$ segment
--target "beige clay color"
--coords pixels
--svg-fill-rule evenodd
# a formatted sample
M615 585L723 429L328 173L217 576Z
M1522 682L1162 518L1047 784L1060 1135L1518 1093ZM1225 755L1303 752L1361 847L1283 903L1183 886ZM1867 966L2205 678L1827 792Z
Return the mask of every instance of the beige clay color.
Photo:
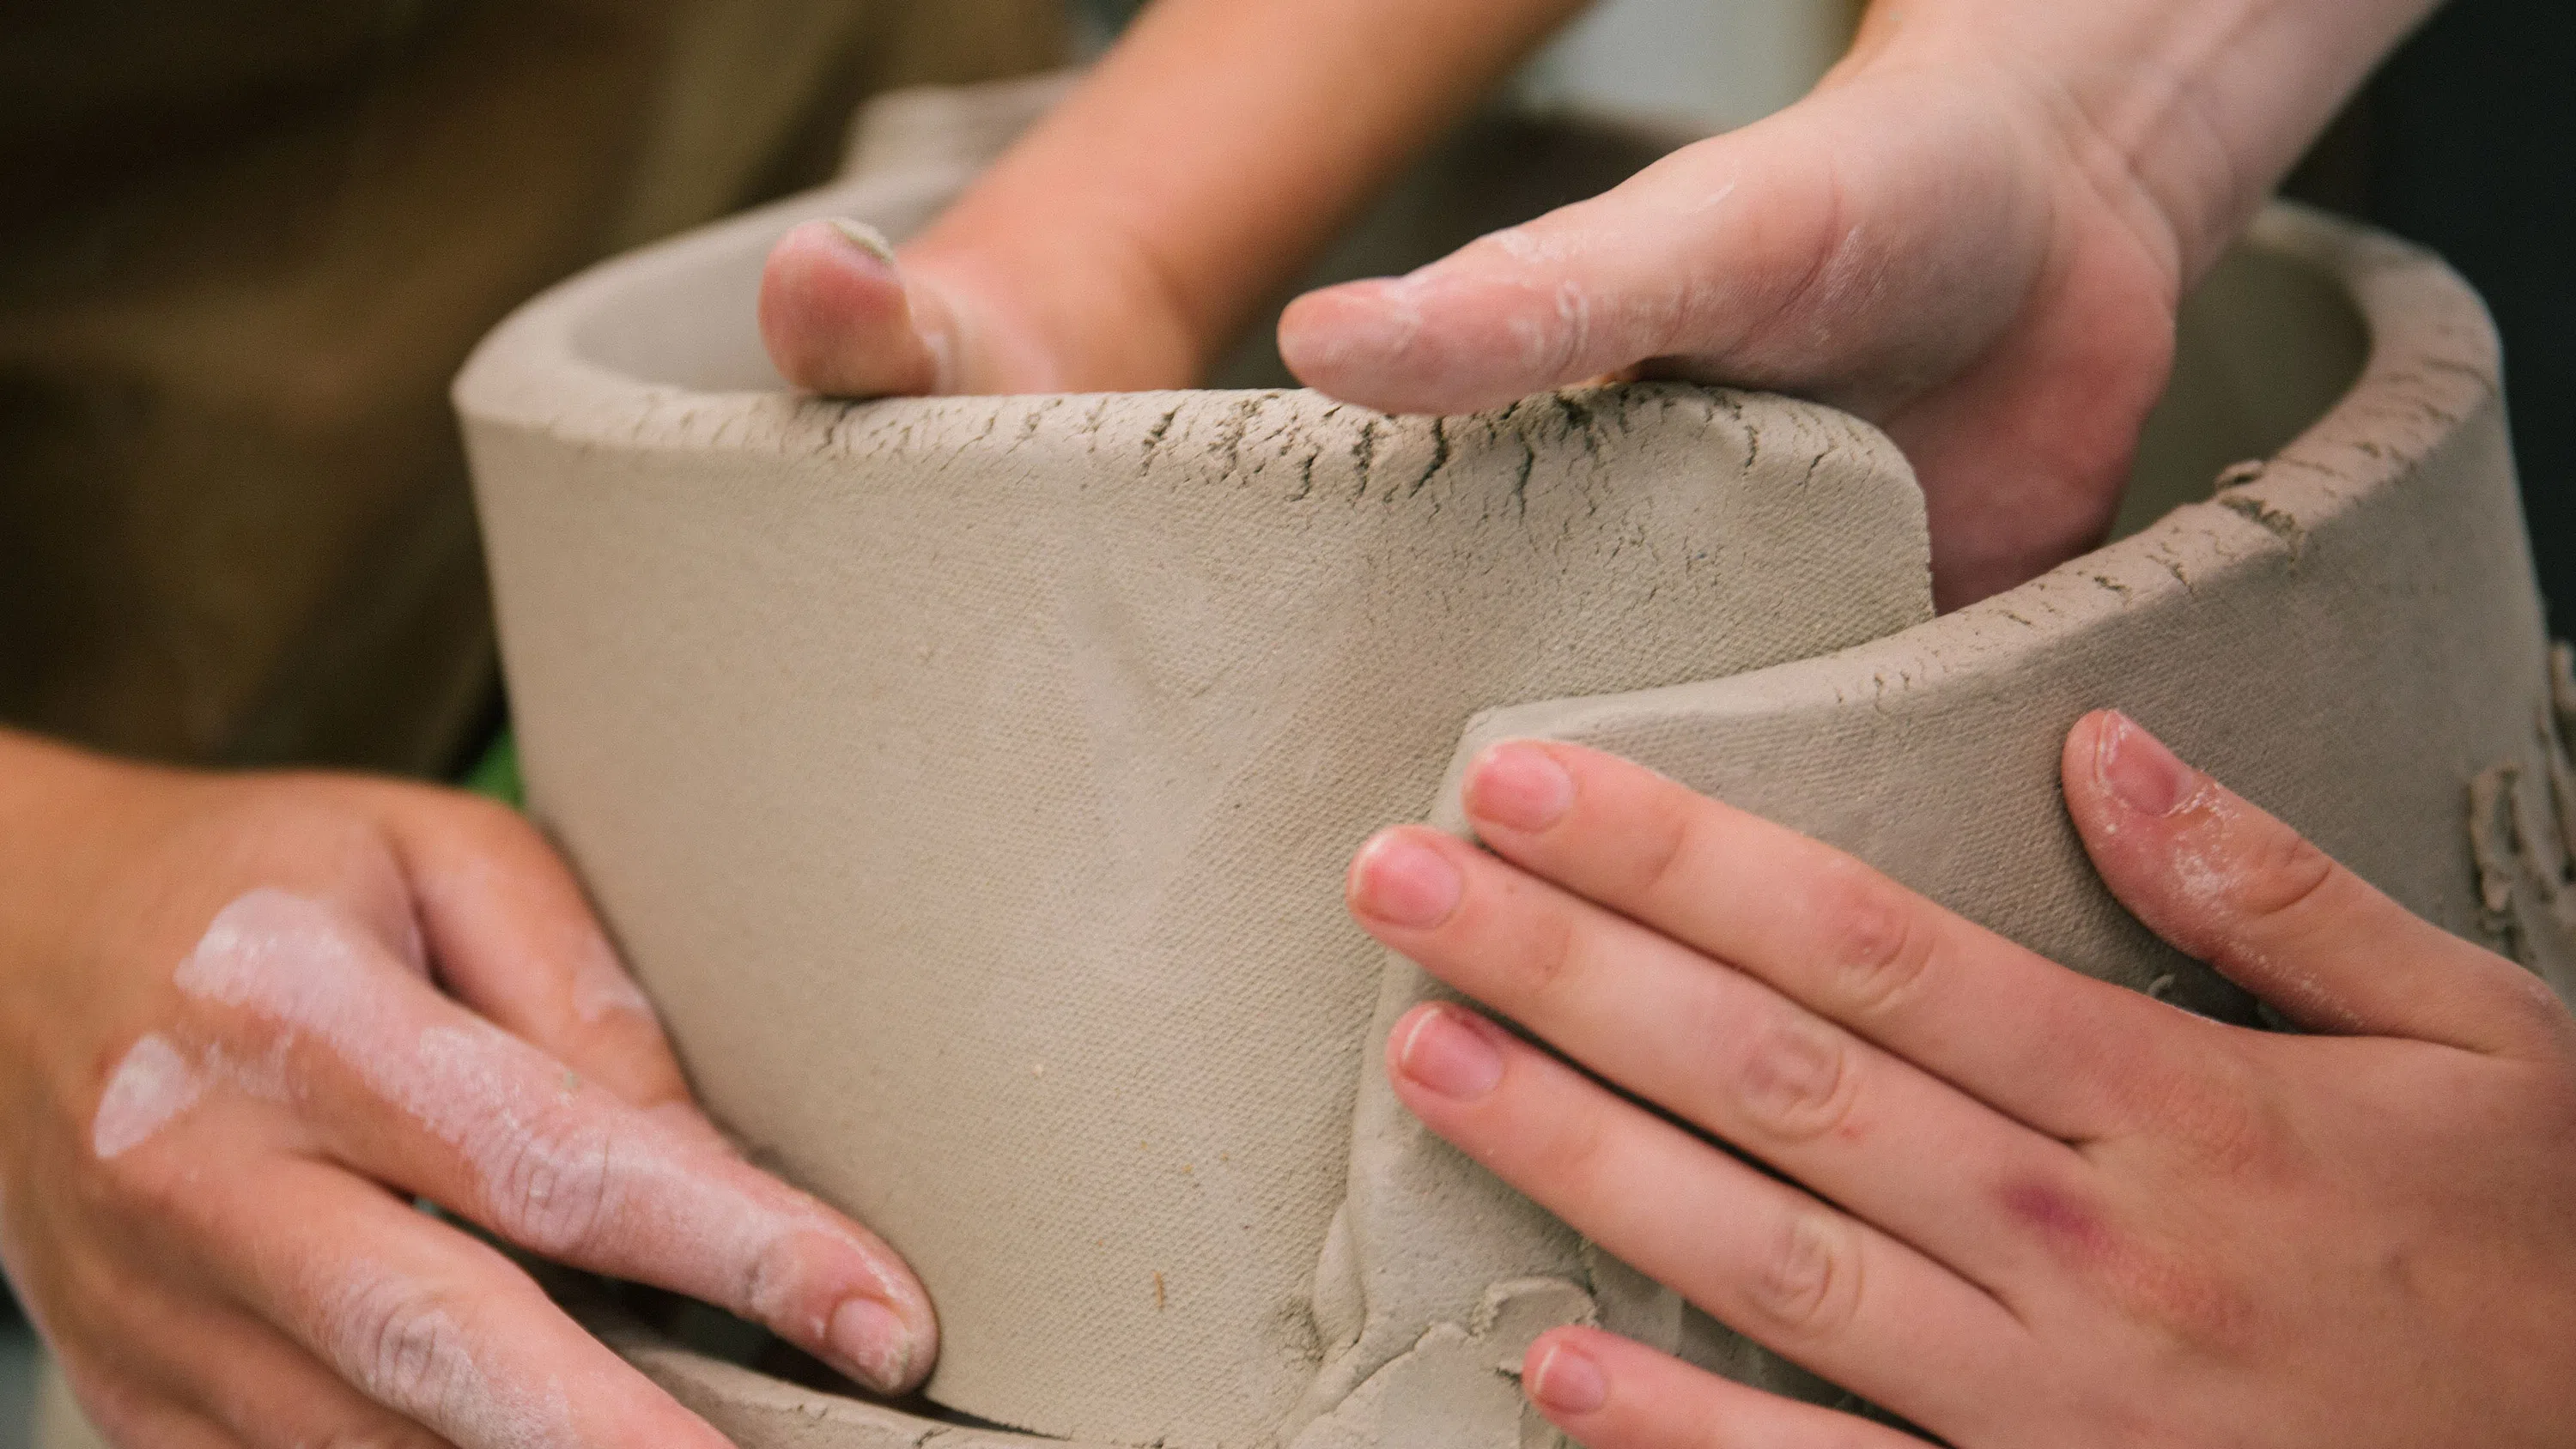
M2435 920L2474 935L2511 917L2480 898L2467 818L2472 780L2517 765L2537 892L2564 875L2545 819L2554 734L2486 327L2473 298L2421 255L2285 212L2195 305L2196 346L2150 468L2184 479L2273 453L2120 543L1972 611L1930 619L1918 505L1904 464L1871 430L1810 405L1667 386L1560 395L1476 419L1386 419L1292 391L826 405L758 390L744 302L765 240L800 215L845 212L901 231L963 173L898 170L599 273L531 309L493 342L459 391L470 420L530 777L721 1113L787 1170L888 1233L932 1284L948 1335L932 1397L966 1413L1052 1435L1123 1444L1499 1444L1518 1436L1517 1350L1551 1323L1594 1317L1763 1382L1828 1394L1606 1261L1413 1126L1375 1076L1376 1033L1424 988L1340 917L1335 891L1348 850L1378 823L1421 813L1466 734L1544 733L1608 746L1832 840L2059 959L2215 1014L2248 1018L2242 998L2151 941L2093 882L2049 788L2057 738L2084 708L2120 704Z
M902 101L872 127L866 176L597 270L533 304L493 337L460 383L534 803L582 870L715 1111L785 1173L866 1219L912 1258L941 1306L947 1349L928 1392L947 1411L1093 1445L1504 1448L1549 1440L1511 1381L1528 1339L1558 1322L1599 1321L1755 1383L1837 1397L1603 1256L1413 1125L1375 1071L1384 1026L1429 984L1369 945L1339 911L1342 863L1380 823L1458 817L1443 775L1483 740L1528 733L1600 744L1824 838L2067 964L2230 1020L2255 1020L2243 996L2147 937L2087 868L2054 792L2058 742L2085 709L2121 706L2420 912L2571 984L2570 781L2506 447L2494 336L2474 295L2423 253L2301 213L2275 211L2187 309L2183 366L2150 438L2122 540L1971 610L1931 617L1919 499L1898 453L1862 423L1789 400L1670 386L1564 393L1477 418L1388 419L1291 390L837 404L784 395L759 354L750 301L766 242L803 218L847 214L902 236L954 192L1043 91ZM1043 1443L813 1392L632 1336L625 1351L748 1449ZM1420 252L1616 177L1639 149L1604 133L1517 131L1514 170L1468 142L1390 207L1365 245Z

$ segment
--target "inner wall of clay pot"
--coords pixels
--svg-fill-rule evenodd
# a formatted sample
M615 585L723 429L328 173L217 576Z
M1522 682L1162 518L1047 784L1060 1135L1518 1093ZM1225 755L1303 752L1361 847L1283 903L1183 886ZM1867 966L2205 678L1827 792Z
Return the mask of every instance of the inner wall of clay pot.
M2368 330L2349 296L2322 270L2292 259L2240 250L2227 256L2184 303L2173 379L2146 429L2114 538L2134 534L2181 503L2208 498L2218 475L2232 464L2270 457L2331 408L2358 378L2368 355ZM1274 300L1210 376L1211 388L1294 388L1274 343L1279 308L1303 290L1351 278L1402 273L1479 236L1606 190L1688 138L1639 127L1516 116L1491 116L1470 124L1421 164L1294 285ZM762 260L772 239L813 210L790 202L773 212L775 226L740 230L725 247L693 252L605 296L577 332L576 344L588 361L644 382L707 392L773 391L786 386L765 357L753 317ZM872 220L900 238L935 216L961 178L930 174L909 190L878 188Z

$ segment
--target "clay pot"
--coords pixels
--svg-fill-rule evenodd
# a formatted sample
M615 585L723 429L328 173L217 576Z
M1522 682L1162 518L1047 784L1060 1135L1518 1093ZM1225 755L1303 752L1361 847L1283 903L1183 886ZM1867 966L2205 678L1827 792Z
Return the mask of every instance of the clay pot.
M459 382L532 800L594 892L714 1111L770 1162L879 1229L916 1264L940 1305L947 1347L928 1394L947 1409L1054 1437L1134 1445L1519 1444L1518 1349L1553 1323L1598 1320L1759 1383L1834 1397L1603 1256L1411 1125L1375 1074L1384 1025L1429 988L1343 919L1339 883L1351 847L1391 819L1459 819L1441 784L1454 756L1501 734L1541 734L1608 747L1855 851L1913 886L2071 965L2236 1021L2251 1003L2152 939L2099 888L2061 814L2054 776L2062 733L2086 708L2121 706L2421 913L2563 973L2557 731L2503 419L2495 339L2475 296L2429 255L2305 212L2275 210L2189 306L2181 370L2143 456L2123 539L1983 605L1933 618L1919 496L1902 457L1868 425L1806 402L1669 385L1563 393L1464 419L1386 418L1289 390L837 403L787 394L761 357L751 303L767 243L804 218L855 215L902 235L954 193L1033 102L1025 92L898 102L867 174L605 266L535 301L492 336ZM1620 179L1654 146L1611 129L1495 123L1451 149L1344 252L1337 269L1377 271ZM930 1423L641 1343L635 1357L744 1445L913 1443Z

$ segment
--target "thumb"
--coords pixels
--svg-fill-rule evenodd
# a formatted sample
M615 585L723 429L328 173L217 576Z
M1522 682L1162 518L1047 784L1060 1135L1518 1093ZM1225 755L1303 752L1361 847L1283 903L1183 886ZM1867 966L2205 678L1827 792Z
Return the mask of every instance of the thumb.
M2098 712L2077 723L2065 747L2061 771L2068 807L2095 865L2115 895L2166 941L2214 967L2309 1031L2431 1041L2483 1053L2516 1054L2564 1043L2568 1015L2543 984L2513 963L2451 935L2401 907L2286 825L2181 761L2156 738L2119 713Z
M935 291L912 286L898 269L891 244L874 228L847 219L807 222L784 235L766 259L757 304L758 325L773 364L792 385L828 395L859 398L954 391L953 326Z
M1282 316L1279 339L1282 355L1300 380L1334 397L1397 413L1460 413L1498 406L1531 393L1573 384L1688 348L1722 351L1782 302L1775 280L1784 268L1749 259L1723 282L1724 299L1701 295L1701 256L1745 230L1732 169L1700 164L1689 178L1671 174L1667 161L1603 195L1483 238L1405 277L1354 282L1301 297ZM1777 240L1782 253L1812 250L1822 239L1802 236ZM1782 220L1817 207L1795 201L1772 212ZM1785 226L1777 219L1762 228L1776 236Z

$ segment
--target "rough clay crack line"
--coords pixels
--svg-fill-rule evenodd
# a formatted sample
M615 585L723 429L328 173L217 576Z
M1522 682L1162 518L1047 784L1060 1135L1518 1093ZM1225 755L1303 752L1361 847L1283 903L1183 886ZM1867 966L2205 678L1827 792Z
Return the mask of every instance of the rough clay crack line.
M1258 393L1235 401L1220 431L1220 447L1225 459L1224 475L1234 477L1241 473L1241 449L1252 423L1272 395Z
M1600 450L1600 441L1597 430L1597 413L1592 407L1562 392L1551 395L1555 405L1565 423L1568 438L1580 438L1586 457L1597 457Z
M1726 394L1715 394L1712 400L1725 409L1730 417L1745 434L1746 451L1740 473L1749 477L1758 467L1761 450L1759 430L1749 419L1738 399Z
M1835 454L1839 445L1829 442L1813 455L1797 486L1797 490L1802 492L1812 486L1817 474L1825 462Z
M1140 474L1149 467L1157 451L1175 422L1182 408L1181 404L1175 404L1162 415L1148 430L1143 441L1138 467Z
M2252 497L2237 495L2214 500L2222 507L2262 527L2280 539L2290 552L2292 568L2296 567L2303 555L2306 533L2293 516Z
M1377 434L1384 417L1373 416L1365 422L1351 449L1356 471L1356 481L1352 497L1354 502L1366 497L1372 482L1377 448Z
M1434 417L1431 422L1434 451L1429 464L1407 489L1406 497L1417 496L1451 460L1452 448L1445 418Z

